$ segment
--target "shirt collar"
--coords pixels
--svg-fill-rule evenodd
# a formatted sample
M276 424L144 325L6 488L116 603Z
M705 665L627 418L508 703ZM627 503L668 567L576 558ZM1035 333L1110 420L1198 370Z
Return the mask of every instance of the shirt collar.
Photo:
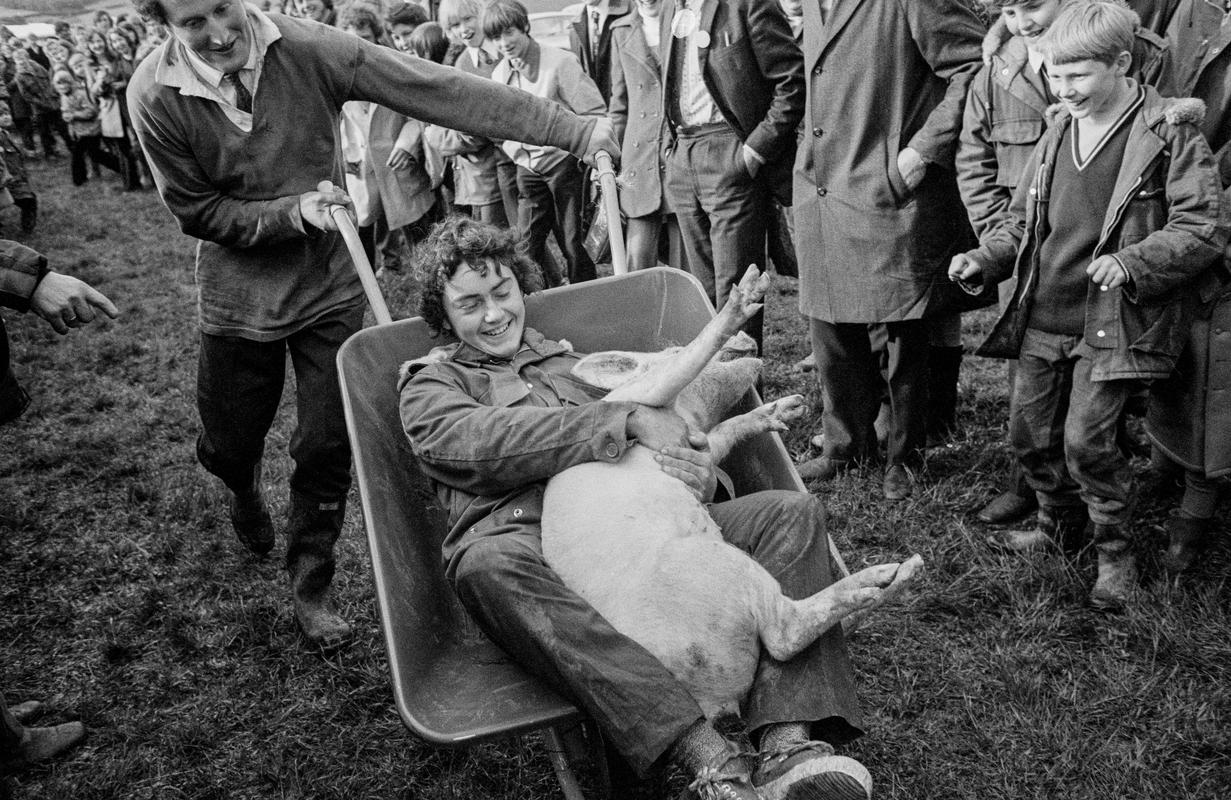
M1027 59L1030 67L1034 72L1039 73L1042 67L1044 57L1042 53L1032 48L1027 47Z
M155 79L159 84L180 89L181 94L216 98L223 79L222 73L184 45L172 34L166 40L155 71ZM268 47L275 41L281 38L281 32L268 16L252 6L246 6L252 42L247 60L241 70L250 70L258 74Z
M520 352L510 361L487 354L463 342L459 342L450 360L471 364L510 363L517 369L527 364L541 361L549 357L572 351L572 347L566 344L548 339L534 329L526 327L523 332Z
M541 58L541 48L537 40L531 39L523 59L524 63L524 69L520 71L516 69L510 60L509 66L510 70L510 74L518 74L525 79L532 83L536 82L538 77Z

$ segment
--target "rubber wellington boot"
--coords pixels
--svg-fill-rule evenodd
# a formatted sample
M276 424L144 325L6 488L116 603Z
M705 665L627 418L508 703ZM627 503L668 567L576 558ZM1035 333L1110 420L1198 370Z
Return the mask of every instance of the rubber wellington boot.
M230 505L230 518L237 537L251 552L258 556L264 556L271 551L275 543L275 531L272 519L264 499L261 484L261 468L259 464L254 468L252 481L247 485L233 490Z
M1204 548L1210 525L1210 520L1192 518L1181 516L1174 516L1169 519L1166 526L1169 534L1169 546L1162 558L1163 567L1169 572L1174 574L1183 572L1189 569L1194 561Z
M319 502L292 491L287 530L287 567L290 578L295 619L301 630L310 643L324 650L337 649L350 638L351 627L328 606L327 597L335 567L333 548L341 530L345 511L345 501Z
M1098 556L1098 576L1090 595L1090 605L1103 610L1113 610L1122 608L1132 595L1138 580L1136 561L1130 542L1124 535L1123 526L1095 524L1095 546Z

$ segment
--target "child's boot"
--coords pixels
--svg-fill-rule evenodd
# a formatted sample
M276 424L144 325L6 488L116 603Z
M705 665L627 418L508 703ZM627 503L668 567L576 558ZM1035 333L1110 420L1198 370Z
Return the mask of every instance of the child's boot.
M1090 603L1098 609L1111 610L1120 608L1128 601L1136 586L1138 577L1135 555L1122 525L1094 524L1094 542L1098 557L1098 575L1090 596Z
M1166 527L1169 534L1169 546L1162 559L1163 566L1169 572L1177 574L1188 570L1203 548L1209 529L1209 520L1176 515L1169 519Z

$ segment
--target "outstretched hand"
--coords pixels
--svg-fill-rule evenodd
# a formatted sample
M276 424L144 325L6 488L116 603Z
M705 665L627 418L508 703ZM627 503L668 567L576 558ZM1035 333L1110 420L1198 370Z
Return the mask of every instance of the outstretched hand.
M46 274L38 284L31 298L31 310L47 321L56 332L62 335L67 334L69 330L91 322L96 318L96 309L114 320L119 314L118 309L105 295L77 278L51 271Z

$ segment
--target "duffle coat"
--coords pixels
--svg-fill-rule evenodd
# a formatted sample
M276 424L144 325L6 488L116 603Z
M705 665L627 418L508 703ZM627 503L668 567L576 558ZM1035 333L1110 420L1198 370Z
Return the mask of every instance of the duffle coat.
M969 235L966 213L957 190L953 164L968 84L979 67L984 26L962 0L839 0L823 24L817 3L804 3L803 48L807 103L794 169L795 238L801 274L800 309L806 316L832 323L864 323L908 320L924 317L935 284L943 278L955 242ZM929 164L924 179L912 193L907 189L897 169L898 152L910 146Z
M1104 292L1090 280L1087 285L1083 339L1093 350L1092 381L1165 378L1172 371L1185 342L1196 296L1195 280L1223 250L1228 234L1221 220L1221 189L1209 147L1197 127L1204 114L1204 104L1194 99L1163 99L1152 87L1145 87L1144 104L1131 123L1124 154L1092 258L1111 254L1130 276L1127 284ZM1019 186L1010 209L973 255L984 268L982 279L985 291L1014 274L1017 280L1012 299L977 354L1016 359L1036 296L1040 244L1048 234L1048 203L1056 158L1070 156L1058 150L1072 119L1061 107L1053 107L1049 127L1026 167L1031 178Z

